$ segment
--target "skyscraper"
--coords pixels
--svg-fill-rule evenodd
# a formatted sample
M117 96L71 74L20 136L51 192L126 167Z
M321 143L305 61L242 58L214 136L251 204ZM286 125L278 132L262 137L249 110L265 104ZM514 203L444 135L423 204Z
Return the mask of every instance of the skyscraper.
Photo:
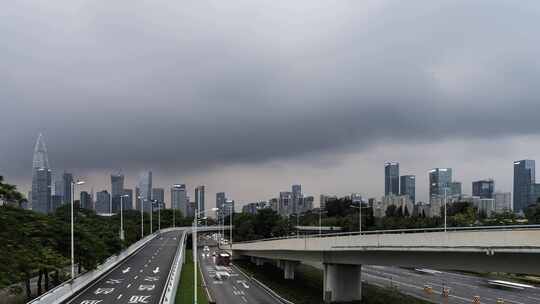
M397 162L388 162L386 163L385 164L385 195L389 195L391 194L395 195L399 195L399 163Z
M101 214L106 214L110 213L110 201L111 197L108 191L104 190L103 191L97 192L96 197L95 209L96 213Z
M447 191L447 195L451 194L450 184L452 181L452 168L436 168L429 171L429 181L430 185L429 188L429 195L430 201L435 198L439 198L443 197L445 193L445 188Z
M278 206L279 214L283 216L288 216L292 214L293 212L292 213L293 207L292 209L293 201L293 195L292 193L287 191L288 192L280 192L279 199L279 204Z
M164 202L165 190L162 188L153 188L152 191L152 199L158 202L157 203L157 204L162 205Z
M120 207L121 197L123 195L124 191L124 175L123 175L119 173L115 174L111 174L111 197L112 209L112 213L117 213L120 211Z
M151 171L147 171L142 173L139 178L139 189L140 193L139 195L143 198L144 212L150 212L151 210L151 202L150 202L152 198L152 173Z
M123 200L123 206L124 210L129 210L133 209L133 190L131 189L124 189L123 195L127 197L124 197Z
M39 134L34 150L33 158L32 187L32 210L43 213L47 213L51 211L51 171L49 168L48 157L43 135Z
M65 172L64 172L62 176L62 181L63 191L62 195L63 199L62 200L63 204L70 204L72 200L72 192L73 174Z
M189 212L188 213L189 202L187 196L186 189L186 185L184 184L176 184L172 186L171 191L171 208L173 209L180 210L184 216L187 216Z
M414 175L405 175L400 177L400 195L408 195L410 199L413 204L415 203L415 182L416 180Z
M195 188L195 198L196 208L200 211L204 211L205 209L205 187L204 185L200 185Z
M493 179L485 179L481 180L475 181L472 184L472 194L473 196L477 196L481 198L494 198L495 187Z
M85 191L81 191L80 194L80 202L81 208L92 210L94 209L91 195L87 192Z
M224 192L220 192L216 193L216 208L220 209L220 210L222 209L224 205L226 200L226 196Z
M530 197L531 185L535 183L535 160L522 160L520 161L515 161L514 164L513 197L514 201L513 206L513 210L516 212L521 212L529 205L530 201Z
M455 182L450 182L449 187L449 191L447 191L447 195L456 196L461 196L462 194L462 184L461 182L453 181Z
M303 196L302 192L301 185L297 184L298 185L292 185L292 213L297 214L299 214L303 212Z

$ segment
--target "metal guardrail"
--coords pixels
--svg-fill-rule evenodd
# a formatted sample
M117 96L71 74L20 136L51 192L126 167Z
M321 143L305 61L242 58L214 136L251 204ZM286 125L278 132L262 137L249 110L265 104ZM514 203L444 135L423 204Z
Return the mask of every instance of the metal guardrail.
M362 231L360 234L358 231L334 233L307 235L292 235L288 236L253 240L241 242L235 242L235 244L244 244L268 241L292 239L302 239L323 238L344 236L363 235L399 234L410 233L422 233L445 232L443 227L437 228L424 228L404 229L380 230ZM482 226L460 227L447 227L446 232L493 231L523 230L536 230L540 229L540 225L505 225L501 226Z
M178 248L177 252L174 259L163 291L160 300L159 304L166 304L175 303L175 299L178 286L182 269L184 259L185 255L184 252L186 237L186 231L183 231L181 239Z

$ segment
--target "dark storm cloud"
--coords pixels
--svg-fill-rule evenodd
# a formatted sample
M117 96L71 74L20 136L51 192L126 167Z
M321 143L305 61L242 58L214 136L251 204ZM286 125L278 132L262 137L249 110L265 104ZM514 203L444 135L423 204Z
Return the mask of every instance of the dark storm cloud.
M69 1L50 2L17 1L0 13L0 99L2 103L0 169L10 176L28 176L33 144L39 131L45 132L53 166L64 168L140 168L144 166L168 170L191 170L236 163L249 163L350 147L388 141L407 143L438 141L447 138L496 137L538 133L540 63L538 57L540 45L537 35L540 5L536 2L490 1L297 1L291 2L269 1Z

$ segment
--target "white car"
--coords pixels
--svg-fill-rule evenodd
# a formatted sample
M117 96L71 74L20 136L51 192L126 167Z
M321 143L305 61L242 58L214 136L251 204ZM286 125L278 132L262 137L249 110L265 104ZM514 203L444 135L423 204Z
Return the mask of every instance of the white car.
M228 272L224 271L217 271L215 274L215 278L218 280L226 280L230 278L230 274Z

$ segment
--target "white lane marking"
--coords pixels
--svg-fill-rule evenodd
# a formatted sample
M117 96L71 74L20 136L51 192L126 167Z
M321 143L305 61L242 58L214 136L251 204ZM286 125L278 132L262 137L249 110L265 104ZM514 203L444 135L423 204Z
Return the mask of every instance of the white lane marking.
M129 272L130 271L130 267L128 267L122 271L124 274Z
M138 288L139 291L151 291L155 289L155 285L140 285Z
M135 276L134 279L135 280L139 277L137 276Z
M157 276L148 276L143 280L145 281L154 282L159 280L159 277Z
M129 288L132 284L131 283L127 285L126 288Z
M114 290L114 288L97 288L94 293L95 294L97 295L102 294L109 294L113 292Z
M141 269L140 272L141 274L143 271L143 269Z
M243 296L240 298L246 303L247 303L247 299Z
M153 272L155 274L159 273L159 267L156 267Z
M79 304L97 304L103 301L104 300L84 300Z
M117 298L117 300L121 298L122 296L122 294L120 294Z

